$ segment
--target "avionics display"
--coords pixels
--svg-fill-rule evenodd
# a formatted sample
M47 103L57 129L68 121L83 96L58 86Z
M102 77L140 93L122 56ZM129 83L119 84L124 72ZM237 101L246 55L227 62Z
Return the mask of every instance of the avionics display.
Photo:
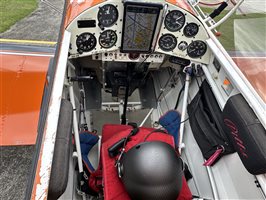
M155 30L159 15L162 7L160 5L156 4L133 3L127 2L129 3L125 3L125 9L123 26L122 45L121 52L132 52L147 53L151 51L151 48Z

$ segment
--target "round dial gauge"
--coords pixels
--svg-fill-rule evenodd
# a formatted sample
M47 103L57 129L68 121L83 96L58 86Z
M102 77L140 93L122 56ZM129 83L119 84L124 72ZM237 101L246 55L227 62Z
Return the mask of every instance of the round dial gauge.
M197 58L202 56L206 53L207 49L207 45L202 41L198 40L191 42L187 49L187 54L192 58Z
M110 4L107 4L99 8L98 15L98 20L100 25L104 27L109 27L111 26L117 21L118 17L118 11L116 7L114 5Z
M177 40L175 36L171 34L164 34L166 35L161 36L159 40L159 47L164 51L171 51L175 48L177 44Z
M197 34L199 30L199 26L195 23L191 23L187 24L184 28L183 32L186 37L193 37Z
M116 35L115 31L111 30L107 30L103 32L102 32L99 37L99 44L100 44L102 48L110 48L114 46L116 44L117 40L117 33Z
M78 51L78 52L82 53L83 52L88 52L94 49L96 45L97 42L95 36L93 34L89 33L82 33L81 35L77 36L76 43Z
M166 28L170 31L174 32L179 30L184 26L185 22L185 16L182 12L177 10L172 10L174 11L171 11L166 15L164 23Z
M188 45L189 44L185 41L181 41L178 45L178 49L182 51L185 51L187 49Z

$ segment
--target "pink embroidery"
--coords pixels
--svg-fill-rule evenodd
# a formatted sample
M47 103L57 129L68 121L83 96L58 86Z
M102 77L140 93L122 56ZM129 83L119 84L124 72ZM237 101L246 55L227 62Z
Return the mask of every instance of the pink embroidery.
M237 128L235 124L230 120L228 119L224 119L224 122L227 127L231 130L231 134L233 137L236 143L239 150L239 151L243 157L248 158L247 151L246 153L246 148L238 133L239 133Z

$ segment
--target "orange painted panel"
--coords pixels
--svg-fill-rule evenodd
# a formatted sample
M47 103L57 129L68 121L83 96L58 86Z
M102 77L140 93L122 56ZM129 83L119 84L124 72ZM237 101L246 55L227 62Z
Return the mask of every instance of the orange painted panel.
M80 14L87 9L105 1L107 0L87 0L83 2L79 3L78 4L78 0L73 0L73 2L71 3L68 1L66 17L65 24L65 28L70 24L73 19L74 19Z
M168 2L172 4L176 5L185 10L191 13L191 14L195 14L193 10L187 2L188 1L182 0L166 0L166 2Z
M66 17L65 24L65 28L80 14L87 9L105 1L107 0L87 0L83 2L79 3L78 4L78 0L73 0L72 4L68 1ZM193 14L195 14L194 12L188 3L184 0L167 0L165 1L175 5L176 5L185 10Z
M24 145L35 144L37 133L37 128L41 104L45 79L49 63L50 56L45 56L13 55L8 55L0 54L0 96L1 94L0 103L0 117L1 121L0 128L0 145Z
M233 59L238 66L239 68L246 77L257 92L266 104L266 58L264 57L252 57L254 58L246 57L233 57Z

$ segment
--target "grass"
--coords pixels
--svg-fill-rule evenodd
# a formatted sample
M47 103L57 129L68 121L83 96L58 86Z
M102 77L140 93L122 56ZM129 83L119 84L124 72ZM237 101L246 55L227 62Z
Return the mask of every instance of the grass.
M234 20L239 19L247 19L264 18L266 21L266 15L264 14L259 14L255 13L257 14L247 14L246 16L242 15L238 15L234 14L226 21L218 27L215 29L220 32L221 32L221 36L218 37L219 40L225 48L226 50L231 51L235 50L234 31ZM228 11L224 11L214 20L217 22L224 16L225 16ZM259 29L255 31L260 31L262 35L265 35L265 25L261 27L256 27ZM205 7L201 9L206 13L208 13L210 14L213 10L214 9L206 8ZM253 31L255 30L250 30ZM261 41L264 42L266 41Z
M38 3L37 0L0 0L0 33L1 33L7 30L18 21L27 16L33 11L37 8Z

